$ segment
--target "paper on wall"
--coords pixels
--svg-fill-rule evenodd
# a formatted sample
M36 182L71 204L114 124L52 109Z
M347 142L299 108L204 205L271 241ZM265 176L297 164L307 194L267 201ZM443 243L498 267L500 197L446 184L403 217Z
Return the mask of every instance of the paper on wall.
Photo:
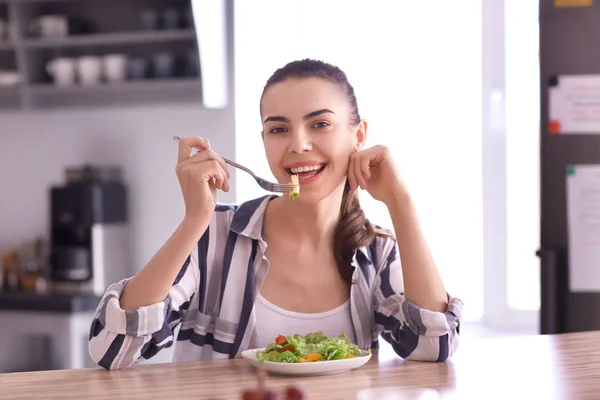
M569 270L569 278L570 292L600 292L600 165L572 165L567 167L567 216L568 238Z
M549 133L554 134L600 134L600 75L564 75L551 78L548 94L549 108Z

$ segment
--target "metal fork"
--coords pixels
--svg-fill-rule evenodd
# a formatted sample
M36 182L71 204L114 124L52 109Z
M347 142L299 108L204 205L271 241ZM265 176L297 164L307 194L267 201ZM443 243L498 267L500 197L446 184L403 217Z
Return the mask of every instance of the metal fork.
M237 163L226 158L221 156L226 163L244 171L251 175L262 188L268 191L273 192L277 192L286 193L291 191L295 188L299 187L299 185L291 184L283 184L275 183L271 182L259 177L255 174L249 169ZM172 140L179 141L181 138L181 136L175 135ZM201 151L201 148L196 150Z

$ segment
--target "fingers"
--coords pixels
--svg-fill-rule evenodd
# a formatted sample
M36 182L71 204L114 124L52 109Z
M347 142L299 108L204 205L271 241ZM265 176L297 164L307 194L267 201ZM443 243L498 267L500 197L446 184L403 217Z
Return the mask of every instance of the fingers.
M366 189L368 181L371 177L370 164L370 158L366 154L362 153L355 153L351 155L350 160L348 171L348 178L350 182L351 189L355 190L359 187L363 189Z
M210 146L207 140L200 137L187 137L179 140L178 151L178 162L181 162L190 158L191 153L192 149L196 148L202 150L209 149Z
M228 173L227 169L222 166L217 160L212 160L207 162L212 163L212 167L215 172L213 176L214 180L213 185L218 189L227 192L229 191ZM210 180L209 183L210 185Z
M227 170L223 168L221 164L215 159L201 161L200 162L192 163L185 162L178 164L177 171L178 175L182 181L195 182L195 184L199 184L202 182L208 182L210 186L227 192L230 190L229 181L229 174Z
M363 175L361 169L361 157L356 156L355 158L354 156L353 167L354 175L357 182L357 184L361 189L365 189L365 184Z
M215 175L215 180L214 184L216 188L221 190L225 192L229 192L229 171L225 168L219 163L218 162L215 166L215 170L218 171L218 175L219 176Z
M360 171L362 176L363 188L365 188L371 176L370 165L370 161L371 161L369 157L364 156L358 158Z
M357 189L359 184L357 178L355 170L356 158L355 153L350 156L347 175L351 190L353 191Z
M211 149L209 148L198 153L194 155L188 159L183 161L183 163L188 164L198 163L210 160L214 160L218 162L226 173L227 177L230 178L230 174L226 163L224 159Z

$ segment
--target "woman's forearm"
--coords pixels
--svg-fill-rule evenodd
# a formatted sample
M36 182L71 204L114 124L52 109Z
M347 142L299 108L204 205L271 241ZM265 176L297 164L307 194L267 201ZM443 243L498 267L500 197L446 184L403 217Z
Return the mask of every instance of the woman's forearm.
M404 193L395 197L394 201L387 206L390 214L396 235L402 267L404 283L405 298L421 308L440 312L447 311L447 294L426 241L418 220L416 210L409 194Z
M210 221L210 217L203 222L184 220L171 237L153 257L126 285L120 300L121 308L125 310L133 310L159 302L166 298L181 268L206 229Z

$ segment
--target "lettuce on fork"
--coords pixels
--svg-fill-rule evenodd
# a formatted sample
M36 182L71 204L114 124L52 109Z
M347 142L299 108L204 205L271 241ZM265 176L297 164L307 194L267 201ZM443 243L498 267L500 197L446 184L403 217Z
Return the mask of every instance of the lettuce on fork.
M260 361L265 361L287 363L298 363L337 360L352 358L362 355L361 351L357 345L351 342L345 333L338 336L327 337L321 332L313 332L304 336L299 334L288 336L280 335L263 350L257 350L257 359Z
M292 174L291 176L291 180L288 184L296 185L289 193L289 197L291 201L292 201L299 196L300 192L299 193L300 188L299 183L299 179L297 174Z

